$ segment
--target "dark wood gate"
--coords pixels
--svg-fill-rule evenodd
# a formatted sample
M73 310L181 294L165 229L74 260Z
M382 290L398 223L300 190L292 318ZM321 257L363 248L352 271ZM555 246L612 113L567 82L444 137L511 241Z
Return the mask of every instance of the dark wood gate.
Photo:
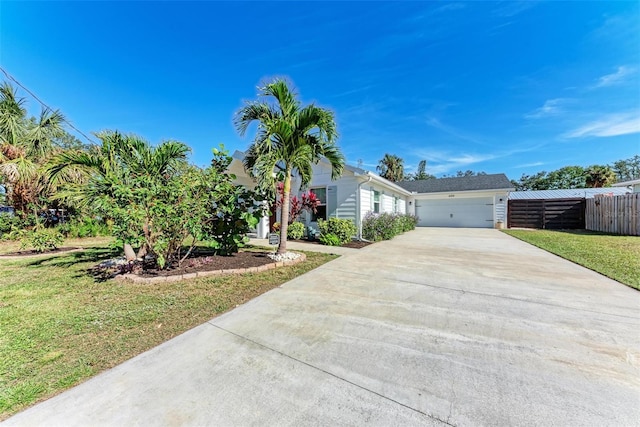
M509 200L508 205L508 228L514 228L562 229L585 229L585 198L568 198L566 199L535 199Z

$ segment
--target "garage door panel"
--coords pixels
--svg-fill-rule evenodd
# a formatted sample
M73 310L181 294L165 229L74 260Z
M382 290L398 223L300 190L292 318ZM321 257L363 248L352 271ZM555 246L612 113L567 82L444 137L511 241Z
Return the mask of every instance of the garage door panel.
M489 228L493 228L493 198L489 197L477 198L442 199L420 200L416 201L416 212L419 218L418 226L445 227L460 227Z

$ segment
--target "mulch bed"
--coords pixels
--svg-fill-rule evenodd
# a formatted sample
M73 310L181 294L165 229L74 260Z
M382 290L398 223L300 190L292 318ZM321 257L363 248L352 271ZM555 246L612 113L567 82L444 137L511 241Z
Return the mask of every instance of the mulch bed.
M49 250L41 252L38 252L34 250L30 250L18 251L0 254L0 258L5 257L27 257L44 255L57 254L74 251L81 250L84 248L76 247L60 247L62 248L57 248L53 250Z
M201 256L190 258L184 261L181 267L163 270L151 269L147 269L138 275L142 277L172 276L193 273L208 271L238 269L243 268L258 267L267 264L274 263L274 260L268 257L266 252L260 252L242 251L230 256L223 256L219 255L213 256Z

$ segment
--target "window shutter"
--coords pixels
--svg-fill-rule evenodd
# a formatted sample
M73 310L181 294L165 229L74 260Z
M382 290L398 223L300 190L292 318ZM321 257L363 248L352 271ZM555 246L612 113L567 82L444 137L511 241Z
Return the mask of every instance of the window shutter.
M327 218L337 217L337 186L327 186Z

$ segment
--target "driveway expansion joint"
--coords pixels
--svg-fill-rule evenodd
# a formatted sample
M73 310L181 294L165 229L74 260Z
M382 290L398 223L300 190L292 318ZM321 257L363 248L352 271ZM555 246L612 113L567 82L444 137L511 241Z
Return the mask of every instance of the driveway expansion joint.
M445 425L453 427L457 427L456 424L452 424L448 419L444 420L434 415L427 413L370 389L339 376L324 369L309 363L259 342L224 328L218 325L214 324L213 320L206 323L224 332L265 349L278 354L289 359L330 376L336 379L344 382L396 404L426 417L442 423Z

